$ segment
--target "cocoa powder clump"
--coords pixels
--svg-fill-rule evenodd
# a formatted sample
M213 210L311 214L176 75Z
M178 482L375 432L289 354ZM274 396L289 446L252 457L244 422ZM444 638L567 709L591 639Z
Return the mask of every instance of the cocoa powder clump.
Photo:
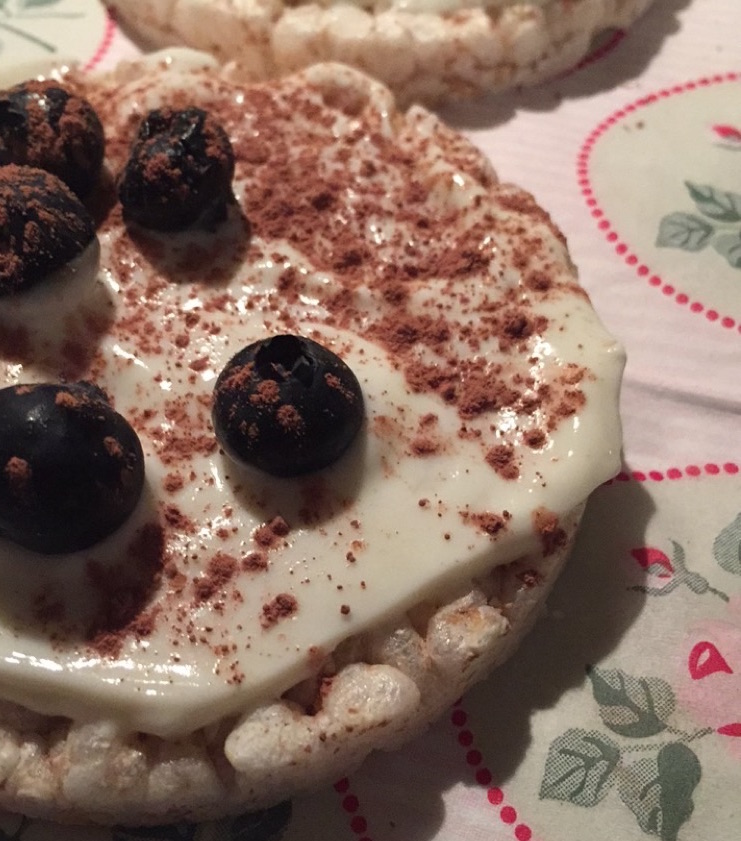
M507 444L502 444L493 447L488 450L485 457L486 462L496 471L498 475L507 480L513 480L518 478L520 473L513 445Z
M460 513L464 522L470 522L478 529L493 538L506 528L508 522L511 517L507 511L500 514L489 512L478 512L474 513L466 511Z
M534 511L532 515L534 529L540 538L544 556L551 555L566 545L568 539L566 533L560 526L558 516L553 512L541 507Z
M22 497L28 490L32 476L32 469L28 462L24 459L14 456L9 459L4 467L3 471L7 478L9 487L13 495L17 497Z
M218 551L210 560L202 577L194 580L195 603L198 604L209 600L222 591L235 574L239 566L239 562L234 556Z
M290 527L282 517L276 516L269 522L254 531L253 538L258 545L264 549L269 549L281 545L282 539L286 537L290 531Z
M267 570L269 565L267 556L262 552L253 551L244 556L241 563L241 570L249 572L258 572Z
M281 593L272 600L263 605L260 623L263 628L267 629L297 612L298 608L298 601L293 595L286 593Z

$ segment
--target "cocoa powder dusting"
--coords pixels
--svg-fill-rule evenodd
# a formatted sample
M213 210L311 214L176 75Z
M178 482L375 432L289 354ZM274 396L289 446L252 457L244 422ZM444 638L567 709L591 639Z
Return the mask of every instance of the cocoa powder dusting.
M266 406L274 404L280 401L280 388L278 382L274 380L264 380L257 385L255 390L250 396L250 402L259 406Z
M164 537L164 532L160 524L150 523L141 528L128 548L128 564L113 567L95 559L88 560L86 567L88 584L97 597L96 615L86 633L86 639L91 648L103 657L118 657L126 640L131 637L139 639L143 636L142 629L148 629L146 634L151 633L156 613L149 613L148 603L158 586L166 563Z
M242 320L256 315L269 332L289 326L306 333L326 325L354 333L376 344L413 393L431 395L442 416L458 413L459 436L442 433L433 412L421 418L375 417L369 428L402 457L427 457L473 442L486 462L505 480L519 477L517 452L496 428L501 410L517 413L521 439L534 450L544 445L548 433L584 405L581 381L589 372L568 371L552 388L536 378L527 383L534 346L542 333L555 328L536 313L538 302L576 293L562 266L550 264L552 222L530 197L497 182L476 153L441 130L439 136L406 141L414 132L399 119L404 138L370 107L356 114L343 136L328 144L338 116L315 89L247 87L238 106L228 85L212 76L208 83L214 118L227 127L236 153L241 223L219 227L205 244L178 245L127 230L117 205L102 214L99 233L110 241L108 260L120 289L114 308L90 316L90 331L68 330L60 347L59 370L115 387L128 362L102 358L100 338L130 349L132 356L160 362L150 393L121 408L162 466L160 523L145 526L126 550L126 562L115 568L92 552L85 573L95 601L95 619L83 632L85 642L103 657L118 657L126 643L166 629L173 646L208 645L221 659L230 643L195 625L191 609L208 601L215 613L240 600L238 576L267 582L272 555L288 543L291 527L261 500L267 521L251 534L254 551L217 552L205 559L194 535L207 526L188 517L185 496L213 488L214 477L194 468L194 456L217 458L206 373L215 336L238 336ZM121 170L138 123L121 104L126 91L91 87L90 97L109 131L107 152L112 173ZM316 479L301 485L300 525L320 528L344 504ZM460 205L439 200L449 174L437 175L420 166L422 147L474 181L470 200ZM38 350L27 330L1 322L0 357L4 362L34 362ZM259 622L266 630L299 611L299 603L291 593L281 593L261 606ZM546 553L556 551L567 539L554 514L541 510L532 518ZM467 512L463 520L493 539L507 527L509 514ZM30 476L21 460L9 459L2 473L20 494ZM48 594L35 605L48 622L72 621ZM362 541L350 547L346 534L337 539L345 563L363 567ZM250 399L264 407L279 401L277 382L265 381ZM35 201L36 222L24 235L30 245L40 240L47 209ZM278 422L299 434L303 421L289 404L277 413ZM13 253L0 256L0 276L16 277L19 259ZM208 526L222 540L230 539L232 524L221 526L214 509ZM223 385L238 390L254 373L247 365ZM244 677L235 662L223 665L224 680L238 684ZM258 266L269 260L277 267L277 280L264 281ZM150 177L165 178L165 161L152 156ZM173 108L189 105L190 92L173 93ZM160 584L165 595L156 608L151 602ZM185 539L194 548L172 557ZM432 518L433 502L418 501Z
M513 249L512 264L523 272L522 288L551 296L559 289L558 276L541 256L546 252L541 229L561 239L547 214L527 195L507 186L495 194L495 203L503 213L479 210L477 201L469 209L441 208L433 179L419 168L419 158L381 130L372 108L363 114L370 121L346 137L347 146L326 146L324 120L333 121L332 112L303 92L286 90L275 96L266 97L263 91L245 91L244 111L260 113L261 135L270 129L271 145L259 144L258 166L252 165L243 198L247 218L266 241L286 241L303 255L316 271L331 273L340 283L329 285L321 300L329 323L362 332L384 347L416 391L435 391L468 418L516 404L521 392L505 377L488 374L474 384L464 367L472 356L453 347L452 336L465 336L473 349L494 338L505 352L530 341L549 327L545 319L532 315L530 299L513 291L510 299L519 303L495 315L499 298L509 299L490 274L492 253L482 246L494 231ZM472 162L476 154L455 137L436 137L452 166L461 166L491 190L490 175ZM297 291L302 281L290 267L277 280L286 310L297 300ZM378 242L371 220L393 207L396 231ZM256 141L252 136L234 140L238 175L243 161L254 159ZM457 291L458 282L479 278L487 299L466 301ZM438 283L441 301L447 294L461 313L432 301L419 305L419 291ZM356 293L362 285L381 306L366 309ZM362 149L355 166L343 150ZM382 188L372 175L381 168L387 177ZM423 362L424 350L433 352L434 362ZM354 197L351 207L342 201L349 190ZM278 307L280 319L290 322L290 315ZM300 138L292 126L303 119ZM516 255L514 244L520 238L524 244ZM491 307L492 318L480 317ZM232 114L224 112L225 123Z
M293 405L283 405L276 411L276 421L283 429L296 435L300 434L304 430L305 424L301 414Z

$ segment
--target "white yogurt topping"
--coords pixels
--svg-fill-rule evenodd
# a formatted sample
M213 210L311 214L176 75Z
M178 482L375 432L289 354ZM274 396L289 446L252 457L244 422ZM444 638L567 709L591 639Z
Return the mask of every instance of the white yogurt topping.
M538 508L564 516L619 467L620 431L616 405L624 354L575 287L564 245L545 218L513 188L494 188L478 155L419 111L403 121L386 107L328 106L319 91L297 89L290 83L249 92L204 75L191 77L170 72L164 94L160 76L90 93L107 128L112 169L119 167L126 146L116 142L146 109L166 98L211 107L230 135L237 155L236 205L218 232L167 236L127 232L115 208L100 231L100 265L95 282L69 285L77 304L56 321L15 301L0 299L0 330L10 325L27 330L32 351L19 360L0 346L0 385L66 378L95 380L140 434L146 457L147 488L135 515L117 533L87 551L47 558L0 541L0 696L49 715L115 720L124 728L175 737L272 699L313 673L341 640L393 619L423 600L454 591L491 567L539 550L542 540L532 522ZM296 479L275 479L232 463L219 452L209 423L213 383L228 359L249 342L281 332L310 334L346 359L363 387L368 419L355 444L337 464L319 473ZM480 379L509 388L509 397L479 411ZM507 319L521 312L532 329L523 339L504 336ZM495 470L494 450L511 445L516 456ZM291 221L284 236L276 236L281 207ZM422 260L433 251L439 256L440 276ZM435 369L454 391L431 385ZM409 264L402 284L393 272ZM416 325L418 342L409 344L409 330ZM59 294L39 287L36 296Z

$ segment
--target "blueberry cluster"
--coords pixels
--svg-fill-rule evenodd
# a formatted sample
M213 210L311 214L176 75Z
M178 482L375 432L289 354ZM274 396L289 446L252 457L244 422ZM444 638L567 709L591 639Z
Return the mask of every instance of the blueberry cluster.
M104 132L99 118L89 101L51 81L27 81L0 93L0 296L14 294L33 286L81 254L95 237L95 225L83 201L100 181L105 151ZM180 110L160 109L150 112L142 122L119 181L118 192L126 219L148 228L165 231L181 230L196 225L211 226L225 217L227 204L233 200L231 185L234 172L234 155L227 134L211 115L197 107Z
M81 200L91 191L100 178L104 155L104 134L99 118L88 101L52 81L33 81L23 82L0 93L0 209L2 216L0 227L0 296L18 293L40 282L83 252L95 237L95 227L90 214Z
M0 536L41 553L65 553L84 549L111 534L126 521L138 503L144 483L144 456L136 432L111 406L105 394L92 384L61 385L48 383L0 389ZM50 82L26 82L0 94L0 297L23 292L79 256L95 238L95 226L82 200L100 179L104 152L103 129L90 103ZM212 417L216 435L229 457L274 475L288 477L322 469L341 458L362 426L364 411L362 389L350 368L329 349L301 336L281 335L253 343L233 356L216 382ZM203 109L155 109L144 118L117 186L125 220L155 230L176 231L196 225L209 226L223 219L233 196L234 154L224 129Z

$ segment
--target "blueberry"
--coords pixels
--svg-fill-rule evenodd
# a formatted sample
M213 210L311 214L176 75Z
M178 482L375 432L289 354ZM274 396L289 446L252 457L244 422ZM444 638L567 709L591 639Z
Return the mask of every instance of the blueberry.
M119 196L126 218L148 228L166 231L182 230L196 224L209 225L224 218L227 204L232 198L231 182L234 174L234 156L229 139L222 127L206 112L196 107L183 110L162 109L151 111L141 124L119 183Z
M307 338L291 335L280 335L256 342L244 348L231 359L219 376L214 389L213 422L218 440L230 457L278 476L287 477L317 470L335 462L352 442L362 425L364 414L363 396L357 379L349 367L330 350Z
M0 168L0 296L15 293L33 285L81 254L96 236L93 221L82 203L59 178L40 169L25 166L7 165Z
M71 385L45 384L12 386L0 390L0 535L24 547L47 554L77 551L89 547L115 531L131 514L141 495L144 479L144 457L138 437L126 420L112 409L103 391L90 384L79 383Z
M84 196L94 187L100 176L104 154L104 134L99 118L89 102L52 81L27 81L0 93L0 165L11 163L34 166L52 173L62 180L79 196Z

